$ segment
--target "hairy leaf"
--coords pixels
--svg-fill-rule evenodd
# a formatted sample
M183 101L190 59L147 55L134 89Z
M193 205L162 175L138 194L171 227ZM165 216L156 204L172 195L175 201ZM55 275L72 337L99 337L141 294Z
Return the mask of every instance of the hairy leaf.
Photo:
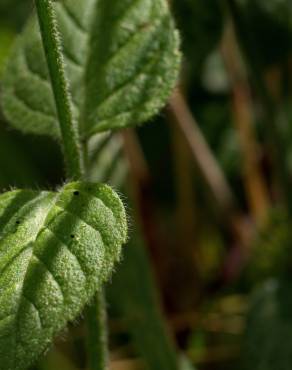
M108 186L89 183L72 183L64 186L59 192L42 192L21 190L11 191L0 196L0 356L0 370L19 370L28 367L48 346L56 334L63 329L68 321L74 320L102 283L107 279L120 255L121 246L125 242L127 233L126 218L123 206L119 198Z
M174 30L174 26L166 0L117 0L110 2L106 0L98 0L96 4L96 10L91 35L88 64L88 69L86 73L86 82L85 131L91 133L97 131L134 125L148 119L160 109L164 104L175 84L180 58L178 51L178 35Z
M180 60L178 36L171 17L166 0L85 0L81 1L71 0L63 0L55 4L59 27L62 37L67 76L70 81L75 113L79 120L83 136L89 136L94 133L138 124L150 118L163 106L175 83ZM55 106L36 18L34 16L28 23L24 31L17 41L7 66L3 84L3 106L5 114L15 128L28 132L59 136L59 132Z

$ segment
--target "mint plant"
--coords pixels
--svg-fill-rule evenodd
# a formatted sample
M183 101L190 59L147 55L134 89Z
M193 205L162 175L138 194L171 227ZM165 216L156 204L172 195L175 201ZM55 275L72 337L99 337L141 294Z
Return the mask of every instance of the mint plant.
M95 146L101 143L92 136L104 137L102 133L140 124L148 120L162 108L175 85L180 61L178 37L166 0L115 1L101 0L64 0L56 3L51 0L35 0L36 11L15 44L4 75L2 100L4 114L14 127L28 133L53 136L62 145L67 177L66 184L56 191L34 190L15 190L0 195L0 370L22 370L31 366L69 322L74 320L90 302L94 305L87 312L88 320L100 335L89 335L90 366L94 369L104 369L106 365L102 314L103 310L102 286L113 270L115 264L120 258L122 245L127 241L127 224L125 210L117 194L107 185L89 182L92 173L93 157L88 156L88 147L94 152Z

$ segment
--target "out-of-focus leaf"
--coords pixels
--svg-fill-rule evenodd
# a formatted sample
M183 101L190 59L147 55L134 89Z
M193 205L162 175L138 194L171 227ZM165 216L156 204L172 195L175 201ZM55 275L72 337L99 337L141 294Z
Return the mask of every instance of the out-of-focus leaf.
M13 42L15 35L12 29L7 27L0 27L0 78L3 72L5 62L9 54L10 48Z
M290 257L292 251L291 244L291 232L290 223L284 210L276 209L271 211L270 216L266 223L262 228L253 244L250 262L247 269L248 277L253 281L262 281L272 277L276 277L285 273L291 268Z
M118 132L114 134L106 133L94 135L89 142L89 149L90 153L89 160L89 173L88 175L91 181L106 183L117 189L123 187L128 171L128 164L123 152L123 142Z
M292 361L292 307L291 284L289 281L277 280L269 280L262 286L258 288L253 297L247 323L247 327L245 341L245 345L243 349L244 367L245 370L290 370Z
M221 54L216 50L209 55L204 66L203 73L202 81L205 88L212 93L228 93L230 90L230 82L225 65L224 66L224 61Z
M125 249L124 263L120 265L112 284L108 290L110 302L117 308L121 316L125 321L132 337L135 347L141 356L147 369L156 370L179 370L179 362L174 345L171 340L166 330L160 310L156 291L147 255L139 237L136 235L131 237L129 245ZM123 297L120 296L123 291Z
M192 364L187 357L183 356L181 356L180 365L180 370L195 370L194 366Z
M15 27L18 29L21 27L27 16L31 7L31 1L29 0L1 0L0 5L0 24L3 25L3 24Z

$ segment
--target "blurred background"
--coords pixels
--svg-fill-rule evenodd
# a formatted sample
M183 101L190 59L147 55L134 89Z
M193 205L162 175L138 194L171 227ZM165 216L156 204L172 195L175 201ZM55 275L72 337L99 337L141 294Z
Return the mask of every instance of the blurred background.
M292 0L171 0L170 5L180 31L183 60L179 84L168 105L158 117L135 131L129 130L116 137L114 145L102 145L102 150L92 151L91 178L110 182L122 192L129 209L131 240L125 250L124 260L107 288L111 370L186 370L194 367L198 370L244 369L249 370L292 370L292 237L291 233L292 207ZM61 184L65 178L59 145L48 138L22 134L10 128L0 110L0 190L13 187L50 188ZM35 368L39 370L63 370L86 369L85 348L85 328L81 317L57 341ZM0 82L11 47L33 8L31 0L0 0ZM108 142L106 137L97 140Z

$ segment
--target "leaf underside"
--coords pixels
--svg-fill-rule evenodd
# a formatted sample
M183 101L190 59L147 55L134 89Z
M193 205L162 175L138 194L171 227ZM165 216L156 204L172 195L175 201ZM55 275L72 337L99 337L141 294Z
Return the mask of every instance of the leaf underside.
M89 183L73 183L65 185L59 192L44 192L20 190L8 192L0 196L0 360L0 370L20 370L29 367L49 345L55 335L63 329L68 321L74 320L113 270L114 263L119 260L122 244L126 242L127 227L126 218L123 206L119 198L108 186Z
M80 123L80 128L83 136L88 137L96 132L136 125L149 119L163 107L176 82L180 60L178 36L166 0L85 0L81 1L71 0L64 0L55 4L59 27L62 39L67 76L70 82L75 114ZM26 132L59 136L58 124L53 96L37 23L34 15L18 39L8 62L3 82L3 109L8 119L14 127Z
M125 157L123 147L123 142L120 133L108 134L110 133L103 133L98 135L94 135L89 142L89 150L90 154L89 161L89 171L88 176L91 182L97 182L106 183L108 184L116 189L120 189L124 186L129 168L128 160Z

